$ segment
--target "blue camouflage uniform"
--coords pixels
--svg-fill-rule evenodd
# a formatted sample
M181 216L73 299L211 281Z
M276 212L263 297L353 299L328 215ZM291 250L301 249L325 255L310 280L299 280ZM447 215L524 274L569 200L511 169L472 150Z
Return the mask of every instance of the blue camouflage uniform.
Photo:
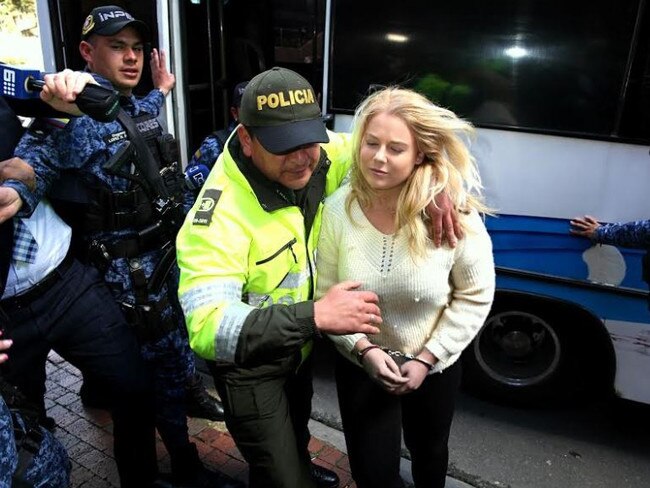
M38 426L42 439L37 453L30 455L33 456L26 469L20 475L23 480L36 488L64 488L69 486L71 465L64 447L51 433L42 427ZM2 396L0 396L0 488L12 488L12 478L19 464L19 453L17 449L14 431L14 422L18 423L15 427L20 432L25 435L28 430L24 420L20 414L11 412L7 406Z
M11 479L17 465L17 453L14 438L11 414L2 397L0 395L0 488L11 488Z
M63 129L49 132L45 130L30 130L23 138L14 153L32 165L37 176L37 187L34 193L18 181L7 183L18 191L24 203L21 214L29 215L46 192L60 184L62 174L71 174L87 188L100 188L110 192L126 192L135 186L128 178L108 174L103 167L128 139L124 129L118 121L105 123L84 116L71 119ZM158 291L144 290L146 301L160 304L160 308L155 310L170 330L164 331L164 335L141 341L141 353L155 374L156 409L156 425L172 460L184 456L190 446L186 419L185 386L188 380L195 372L195 360L189 345L183 315L177 301L178 269L174 263L171 271ZM149 281L164 253L162 246L167 239L173 244L174 235L157 237L136 256L116 257L105 253L105 279L116 299L127 313L136 302L136 293L142 298L136 276ZM164 95L155 88L143 99L122 96L119 103L138 125L149 127L158 125L156 118L164 102ZM110 230L83 230L85 242L111 246L126 240L139 241L138 233L143 227L127 226ZM99 200L85 204L109 219L120 217ZM192 195L188 193L185 197L185 211L192 204ZM125 169L129 174L130 162Z
M646 253L642 259L642 279L650 285L650 220L642 220L623 223L619 223L601 224L595 231L591 241L601 244L607 244L624 247L645 249ZM647 298L649 309L650 307L650 294Z
M650 220L642 220L625 223L617 223L603 224L597 228L592 239L595 243L608 244L624 247L650 249Z
M213 167L216 160L223 151L223 146L219 139L221 137L224 141L233 132L237 125L237 122L231 121L226 129L209 135L204 139L199 148L192 156L187 166L187 170L193 166L204 165L210 169Z

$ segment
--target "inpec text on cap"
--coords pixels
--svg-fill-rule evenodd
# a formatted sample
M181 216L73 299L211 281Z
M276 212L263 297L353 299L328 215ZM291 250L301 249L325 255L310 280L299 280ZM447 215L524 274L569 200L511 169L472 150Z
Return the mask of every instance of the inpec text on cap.
M134 18L128 13L122 10L114 10L116 11L104 12L106 13L98 12L98 16L101 22L103 22L109 19L124 17L129 20L134 20Z

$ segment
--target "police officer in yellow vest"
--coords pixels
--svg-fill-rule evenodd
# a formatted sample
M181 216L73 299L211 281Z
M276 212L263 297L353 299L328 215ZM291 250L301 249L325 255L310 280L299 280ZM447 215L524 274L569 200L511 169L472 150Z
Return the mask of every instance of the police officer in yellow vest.
M355 289L361 284L348 281L335 286L320 300L314 301L315 250L320 229L323 199L341 185L349 169L351 151L347 137L326 132L312 86L303 77L288 69L274 68L255 77L246 88L242 100L239 125L204 186L177 239L181 278L179 296L186 317L192 349L208 361L224 405L226 424L250 468L250 486L286 488L338 487L337 474L311 463L308 450L312 389L309 357L313 340L323 333L340 334L355 332L375 333L381 317L376 294Z

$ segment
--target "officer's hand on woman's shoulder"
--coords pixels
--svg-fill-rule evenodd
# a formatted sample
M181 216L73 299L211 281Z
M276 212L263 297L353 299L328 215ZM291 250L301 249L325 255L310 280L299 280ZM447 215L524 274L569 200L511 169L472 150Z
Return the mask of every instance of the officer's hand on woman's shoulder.
M458 214L450 197L444 191L437 194L431 202L426 207L425 212L429 218L428 225L430 234L435 246L439 247L445 242L452 248L456 246L458 240L463 238L463 231L459 221Z

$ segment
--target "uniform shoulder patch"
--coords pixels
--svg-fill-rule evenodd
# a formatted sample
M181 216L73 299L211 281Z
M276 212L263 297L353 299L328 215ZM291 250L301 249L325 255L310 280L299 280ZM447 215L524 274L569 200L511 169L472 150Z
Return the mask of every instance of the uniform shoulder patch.
M200 205L195 214L193 220L193 225L199 225L206 226L210 225L213 214L216 206L223 191L216 189L206 189L201 196L201 200Z
M43 139L52 133L61 130L66 127L70 119L56 118L35 118L29 126L28 130L30 134L38 138Z

